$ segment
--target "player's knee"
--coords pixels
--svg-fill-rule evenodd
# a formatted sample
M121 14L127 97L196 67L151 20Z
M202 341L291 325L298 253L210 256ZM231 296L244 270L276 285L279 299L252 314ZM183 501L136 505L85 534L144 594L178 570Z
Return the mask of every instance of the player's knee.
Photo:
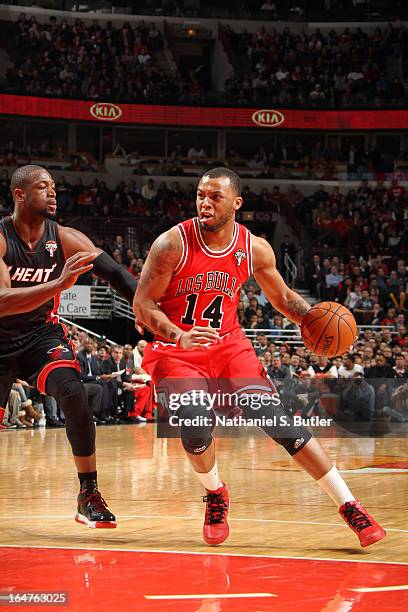
M89 407L85 390L81 382L78 372L71 368L57 368L50 373L47 379L46 386L47 394L51 395L55 398L62 409L65 416L66 424L66 433L72 448L72 451L75 456L89 456L95 453L95 426L93 420L91 411Z
M200 437L202 438L193 438L185 437L181 437L182 444L187 453L194 455L200 455L204 453L211 444L213 439L212 435L210 433L207 438Z
M298 427L299 432L295 433L300 437L280 438L273 438L275 442L282 446L289 454L289 455L293 456L301 450L308 443L312 436L310 432L305 428Z
M252 418L263 417L261 428L278 444L280 445L292 456L299 452L305 446L312 436L308 429L302 425L296 425L294 421L293 414L284 406L279 397L272 396L269 402L265 401L260 408L255 411L248 408L245 412L245 416Z
M191 403L178 409L176 414L181 432L181 438L183 446L188 453L196 455L202 454L210 445L212 441L212 435L215 425L215 416L213 411L208 409L206 405L201 403L200 405Z
M72 368L61 367L54 370L47 376L46 387L47 394L52 395L56 399L58 403L66 403L68 399L72 406L78 408L87 406L87 399L85 390L82 383L78 372Z
M60 367L62 368L57 368L48 374L45 385L45 389L48 395L52 395L58 401L64 397L72 397L76 395L80 395L85 392L78 372L72 368Z

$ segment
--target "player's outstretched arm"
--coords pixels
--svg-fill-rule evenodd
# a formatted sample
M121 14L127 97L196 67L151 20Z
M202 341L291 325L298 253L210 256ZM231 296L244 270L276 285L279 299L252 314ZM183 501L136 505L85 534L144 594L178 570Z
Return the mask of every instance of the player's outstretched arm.
M136 278L116 262L106 253L100 249L95 247L91 240L87 236L81 232L72 228L64 227L60 227L60 236L65 256L68 257L80 251L92 252L96 252L96 258L93 263L93 271L96 275L109 283L112 288L131 304L132 304L136 288Z
M253 236L253 263L255 279L261 287L272 306L290 320L300 325L306 312L310 309L310 305L298 294L287 286L276 267L276 259L273 250L267 241L259 237Z
M0 258L0 317L4 317L31 311L51 299L59 292L72 286L76 281L79 275L92 269L92 262L95 258L96 254L79 252L66 261L63 271L58 279L34 286L26 288L11 288L10 276L7 267L2 258Z

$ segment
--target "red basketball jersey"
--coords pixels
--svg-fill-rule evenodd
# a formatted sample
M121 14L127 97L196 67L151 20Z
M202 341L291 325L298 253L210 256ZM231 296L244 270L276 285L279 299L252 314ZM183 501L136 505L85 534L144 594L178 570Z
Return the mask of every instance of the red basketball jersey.
M237 316L237 307L239 302L241 287L253 273L252 264L252 243L250 230L235 222L232 242L223 251L213 251L206 246L201 233L198 217L181 223L176 226L179 232L182 244L182 254L168 287L159 304L170 320L184 330L188 330L195 326L210 326L217 330L221 336L239 327Z

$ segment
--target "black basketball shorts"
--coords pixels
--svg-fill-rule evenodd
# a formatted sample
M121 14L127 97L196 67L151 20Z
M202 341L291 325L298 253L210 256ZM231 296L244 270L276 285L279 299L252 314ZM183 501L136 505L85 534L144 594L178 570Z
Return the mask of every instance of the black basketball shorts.
M76 359L75 350L66 335L63 324L50 324L34 332L29 337L22 340L17 339L14 345L6 347L0 342L0 408L4 408L7 402L13 382L17 378L24 380L37 388L41 393L45 393L46 379L50 372L59 367L69 367L81 371Z

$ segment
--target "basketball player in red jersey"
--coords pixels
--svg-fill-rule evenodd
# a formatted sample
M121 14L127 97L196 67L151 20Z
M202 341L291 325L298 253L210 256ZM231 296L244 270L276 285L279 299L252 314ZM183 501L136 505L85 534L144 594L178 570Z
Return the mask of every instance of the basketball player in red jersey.
M236 312L242 285L253 274L272 305L289 319L299 325L310 306L295 292L287 287L277 269L273 250L266 241L253 235L243 226L235 223L235 213L243 205L239 176L227 168L216 168L205 173L199 182L196 201L197 217L179 224L157 238L149 252L134 299L134 310L138 323L147 327L155 334L155 339L145 350L143 365L158 386L165 380L183 379L183 389L189 389L191 399L178 408L176 413L181 429L182 443L195 472L207 491L203 536L206 542L213 545L221 544L229 535L228 519L229 497L227 488L220 478L215 457L215 445L212 437L213 419L208 419L209 407L204 400L198 406L196 390L211 387L211 379L228 379L242 398L248 397L248 388L236 388L240 380L251 381L252 388L270 390L271 402L257 411L256 417L269 418L269 422L285 423L285 427L261 425L265 432L283 446L301 467L311 475L338 506L341 516L357 534L362 546L367 546L383 538L386 533L354 497L327 455L305 427L295 425L292 415L276 399L276 391L267 378L250 342L239 327ZM191 427L198 421L201 427Z
M34 164L17 168L11 179L11 190L15 206L13 215L0 220L0 424L3 420L4 410L15 377L26 379L41 392L55 397L64 412L67 436L71 445L80 483L76 521L94 528L116 528L116 518L109 510L98 489L95 450L95 427L80 376L80 370L73 347L67 338L65 327L58 320L58 305L61 291L73 285L79 275L91 269L99 276L107 281L131 303L133 299L136 284L134 277L118 265L105 253L95 247L89 238L75 229L59 226L55 220L57 206L55 184L47 170Z

